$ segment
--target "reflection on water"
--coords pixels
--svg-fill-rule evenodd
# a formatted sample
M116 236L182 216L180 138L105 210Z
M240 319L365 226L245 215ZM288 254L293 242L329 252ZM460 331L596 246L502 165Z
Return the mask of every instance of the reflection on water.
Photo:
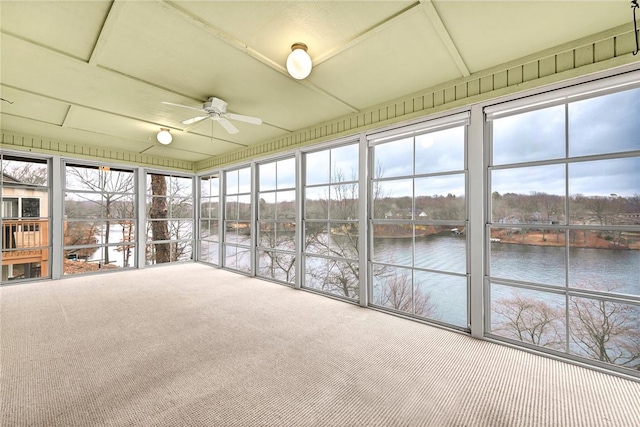
M630 250L597 249L585 248L570 248L568 253L569 277L569 283L571 287L609 291L636 295L640 295L640 251ZM563 287L566 281L565 274L565 248L561 247L492 243L491 248L491 277L508 279L539 283Z
M449 273L467 274L466 240L464 236L440 235L433 236L416 238L414 252L413 239L409 238L376 238L373 250L373 259L404 266L421 268ZM429 295L433 309L428 317L454 325L466 328L468 324L467 315L467 281L465 277L455 276L447 274L424 272L414 272L413 286Z

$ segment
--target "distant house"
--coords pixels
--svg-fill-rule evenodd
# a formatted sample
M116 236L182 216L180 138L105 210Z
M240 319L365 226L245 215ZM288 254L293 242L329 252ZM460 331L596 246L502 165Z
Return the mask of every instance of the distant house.
M41 277L42 272L46 272L49 255L48 244L49 229L48 224L48 189L32 184L22 182L3 172L2 177L3 188L2 193L2 280L4 281L16 278L28 278Z
M417 209L407 208L405 209L396 209L390 210L385 213L385 219L425 219L428 215L421 209Z

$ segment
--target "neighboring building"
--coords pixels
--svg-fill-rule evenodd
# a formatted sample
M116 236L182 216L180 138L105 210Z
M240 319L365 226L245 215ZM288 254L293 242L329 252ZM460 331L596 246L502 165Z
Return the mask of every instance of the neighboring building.
M47 275L49 255L48 196L48 189L41 186L20 182L4 172L2 178L2 281L20 278L35 278Z

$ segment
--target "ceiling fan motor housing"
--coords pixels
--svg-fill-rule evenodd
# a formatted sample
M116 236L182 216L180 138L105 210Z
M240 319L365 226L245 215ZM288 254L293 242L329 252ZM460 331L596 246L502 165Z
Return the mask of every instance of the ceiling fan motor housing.
M221 99L213 97L209 97L207 101L204 102L203 106L203 110L209 113L225 113L226 111L227 103Z

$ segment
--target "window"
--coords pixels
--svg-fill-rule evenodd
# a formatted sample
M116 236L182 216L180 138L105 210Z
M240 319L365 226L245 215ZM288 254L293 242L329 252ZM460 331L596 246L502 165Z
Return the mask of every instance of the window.
M258 165L259 184L258 195L258 217L257 258L258 262L257 275L290 284L294 284L296 276L295 262L296 258L296 251L295 236L296 230L295 157Z
M245 167L240 169L225 172L225 195L224 240L224 267L246 273L252 273L251 263L252 205L251 167Z
M401 129L381 135L373 135L370 140L371 176L369 191L371 204L370 215L371 242L369 272L372 281L370 304L387 309L466 329L468 325L468 297L466 171L466 128L468 113L436 122L426 123L410 130Z
M219 228L219 207L220 203L219 190L220 181L218 173L200 177L200 228L199 232L200 250L200 261L215 265L219 265L219 247L220 243Z
M193 260L193 229L194 221L193 198L193 178L155 173L147 173L146 241L146 264L149 265Z
M359 168L358 143L304 154L304 163L306 172L304 191L304 280L302 286L356 301L359 301L359 281L360 277L358 241L360 237L358 226L359 189L358 178Z
M640 369L640 219L640 87L614 92L610 89L580 93L563 97L556 95L555 105L544 105L525 107L513 111L508 104L488 109L491 160L488 169L490 188L487 202L491 208L487 234L489 290L487 329L490 335L512 342L561 354L622 370Z
M2 282L50 277L50 256L51 250L49 200L49 164L47 160L9 155L2 153L0 157L2 176L0 187L2 209L0 222L2 226L2 251L0 257L2 261Z
M64 266L63 270L65 275L132 267L136 265L136 232L135 175L133 170L112 168L107 166L101 166L66 163L65 169L64 218L63 230L64 234Z

